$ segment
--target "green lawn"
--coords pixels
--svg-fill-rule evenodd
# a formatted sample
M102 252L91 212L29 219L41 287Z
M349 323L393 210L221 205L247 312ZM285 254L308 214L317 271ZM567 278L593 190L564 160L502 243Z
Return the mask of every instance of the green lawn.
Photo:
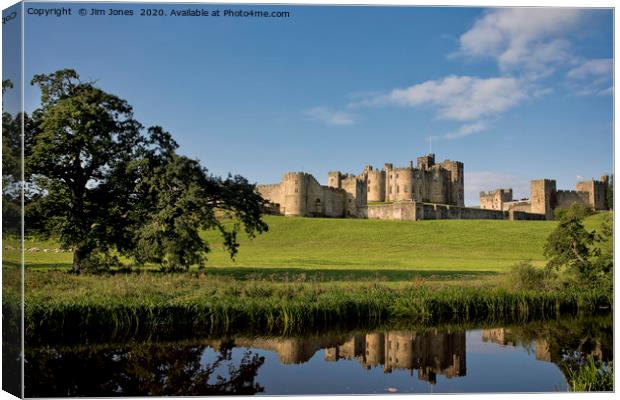
M224 275L237 279L267 278L273 280L295 279L302 273L309 280L361 280L376 279L398 281L412 279L412 271L422 278L449 279L461 276L474 280L503 272L517 261L530 259L537 265L544 266L543 247L546 238L556 225L554 221L439 220L435 221L390 221L351 219L297 218L266 216L269 231L251 240L241 233L239 255L232 261L224 250L217 233L213 231L204 233L212 248L207 265L207 274ZM28 240L25 249L38 248L35 252L25 251L26 263L31 268L70 267L72 253L56 253L59 244L51 240L44 241ZM603 212L586 219L588 229L596 229L605 217ZM7 245L17 247L14 241L5 241L4 257L15 258L17 250L6 250Z
M242 237L239 255L233 263L220 245L213 245L208 264L213 267L298 268L311 269L384 271L392 270L493 272L502 272L519 260L531 259L537 265L544 265L543 246L546 239L557 223L552 221L437 220L433 221L389 221L371 220L271 217L266 218L270 228L268 232L252 240ZM587 228L592 229L599 227L605 214L598 214L587 218ZM216 242L218 237L214 231L204 235L209 242Z

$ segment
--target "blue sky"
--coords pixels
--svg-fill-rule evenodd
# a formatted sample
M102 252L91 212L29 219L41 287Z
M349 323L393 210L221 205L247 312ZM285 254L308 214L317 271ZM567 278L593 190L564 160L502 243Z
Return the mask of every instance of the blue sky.
M478 191L511 186L519 197L529 196L529 179L556 178L559 188L573 189L579 176L588 179L613 171L613 51L611 10L480 8L241 6L202 6L207 10L231 8L290 11L290 18L108 17L80 17L76 10L93 6L71 3L74 16L58 17L25 16L25 79L62 68L75 68L83 79L95 79L100 87L127 100L133 105L136 118L146 126L161 125L179 141L182 153L198 159L214 174L239 173L258 183L276 183L285 171L304 170L325 184L328 169L359 174L367 163L379 168L387 161L401 167L429 150L429 137L438 160L451 159L465 162L466 204L478 204ZM28 86L25 91L27 111L37 107L39 92ZM179 4L164 8L166 12L189 8ZM145 7L116 4L115 8L138 9ZM52 7L30 2L26 7Z

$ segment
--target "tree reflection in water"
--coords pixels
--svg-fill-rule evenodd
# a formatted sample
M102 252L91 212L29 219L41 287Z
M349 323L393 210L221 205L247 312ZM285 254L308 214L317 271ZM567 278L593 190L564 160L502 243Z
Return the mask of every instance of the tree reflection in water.
M103 349L95 347L83 347L83 350L60 351L46 347L42 347L27 353L26 380L26 397L95 396L99 397L120 396L144 396L148 395L161 396L224 395L253 395L265 389L255 381L258 370L264 362L264 357L247 350L237 366L232 359L232 348L229 344L221 346L214 362L205 364L201 361L205 347L179 344L137 344L121 348ZM227 373L224 377L216 372L227 366Z
M476 327L475 335L466 336L466 327L424 327L387 330L341 332L336 331L301 337L263 337L249 336L196 338L178 342L133 342L117 344L60 344L54 347L44 344L26 348L26 397L92 396L103 397L117 396L218 395L234 394L249 395L267 391L255 380L260 379L259 370L265 363L262 352L272 352L278 358L261 370L270 393L279 393L279 383L273 381L274 372L287 368L293 374L297 365L308 363L322 349L324 365L318 359L314 366L320 369L298 370L300 382L308 380L308 371L313 371L319 379L326 370L333 371L334 367L346 370L351 363L327 364L345 360L353 361L363 367L347 379L365 379L364 371L380 372L387 375L395 371L418 371L418 379L436 384L440 375L446 378L457 378L464 391L484 391L486 386L474 377L467 383L467 341L494 344L485 348L500 354L505 346L517 346L534 355L532 359L556 364L565 376L581 364L584 357L592 357L603 362L611 362L613 358L613 322L611 314L605 316L573 317L511 325ZM491 363L475 366L491 373L498 365ZM511 364L510 352L501 363ZM524 379L522 391L529 389L528 382ZM304 394L314 393L312 388L306 387Z

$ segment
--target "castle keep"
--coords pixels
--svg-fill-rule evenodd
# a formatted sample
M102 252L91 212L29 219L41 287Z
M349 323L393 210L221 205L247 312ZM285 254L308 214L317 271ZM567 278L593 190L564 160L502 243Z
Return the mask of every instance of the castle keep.
M421 202L445 204L459 206L464 206L464 193L463 162L446 160L439 164L435 164L435 154L418 157L416 168L410 160L408 167L394 168L392 164L386 163L383 170L374 169L371 165L366 166L360 175L344 174L339 171L328 172L328 186L322 186L311 174L300 172L285 173L280 184L258 185L258 192L271 202L275 213L290 216L367 217L367 203Z
M531 199L514 200L512 188L480 193L480 207L464 207L464 166L462 162L447 160L436 164L434 154L428 154L417 158L415 167L412 160L407 167L395 167L390 163L384 164L384 168L380 170L367 165L359 175L345 174L339 171L329 171L327 186L321 185L311 174L303 172L285 172L281 183L256 186L259 193L271 203L268 212L287 216L385 219L397 220L450 219L518 219L537 220L552 219L554 208L567 207L574 203L586 204L597 210L607 209L605 198L608 177L602 177L600 181L591 180L577 183L577 191L556 190L556 181L547 179L531 181Z

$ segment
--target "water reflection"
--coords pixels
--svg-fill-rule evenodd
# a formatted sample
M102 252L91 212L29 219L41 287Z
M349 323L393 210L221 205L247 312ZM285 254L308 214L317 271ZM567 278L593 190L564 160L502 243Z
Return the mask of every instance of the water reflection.
M588 355L607 361L612 359L612 316L606 318L574 319L546 322L536 322L525 325L471 330L448 328L381 330L370 332L331 333L310 337L247 337L193 339L171 343L131 343L116 345L42 346L26 350L27 397L78 396L177 395L355 393L383 392L387 386L401 387L400 392L428 391L433 386L439 392L528 391L553 391L564 388L566 383L562 375L572 363ZM498 378L507 374L512 383Z
M466 376L466 358L465 331L455 332L443 332L436 330L420 334L415 332L399 331L380 333L371 333L364 335L356 335L340 346L325 349L325 361L349 360L355 359L367 369L382 365L385 373L391 373L393 369L402 369L412 371L418 369L418 379L436 383L436 375L440 374L450 378L456 376Z

